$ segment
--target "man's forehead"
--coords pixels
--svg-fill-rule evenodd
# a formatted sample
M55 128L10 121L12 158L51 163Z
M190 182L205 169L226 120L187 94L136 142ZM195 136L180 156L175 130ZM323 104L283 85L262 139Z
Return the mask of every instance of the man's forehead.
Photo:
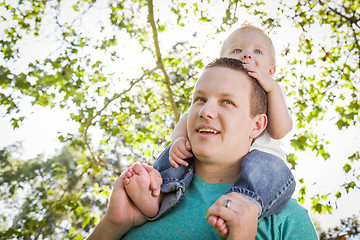
M250 76L244 71L223 66L216 66L205 69L205 70L197 81L195 87L194 92L204 93L204 91L209 83L218 85L215 87L218 91L227 89L230 91L223 91L222 95L231 95L235 90L238 91L250 87Z

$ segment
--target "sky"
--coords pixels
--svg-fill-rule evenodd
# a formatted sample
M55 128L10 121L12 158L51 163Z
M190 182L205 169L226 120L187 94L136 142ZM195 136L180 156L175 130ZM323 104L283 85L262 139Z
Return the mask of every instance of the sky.
M10 118L6 116L0 118L0 148L19 141L23 142L23 151L18 153L22 158L29 159L41 154L48 156L55 154L62 146L57 137L61 134L77 131L77 125L69 120L69 111L64 109L35 107L30 105L28 100L24 99L21 104L26 113L26 118L21 127L14 130L10 123ZM299 164L294 172L296 179L303 178L308 189L306 193L310 196L317 193L322 194L337 192L347 176L343 174L342 167L344 161L339 161L359 149L360 137L360 130L356 128L340 131L335 128L335 124L330 117L328 121L323 121L322 125L318 127L319 132L325 135L325 139L332 139L331 143L326 147L332 155L331 159L325 162L317 157L311 152L300 153L298 158ZM360 190L357 189L342 197L337 203L338 208L333 210L333 215L313 215L310 210L311 216L320 223L323 229L334 226L339 223L339 219L356 214L360 215ZM54 43L48 39L37 40L27 39L23 44L21 59L17 66L26 66L28 62L33 60L35 56L39 59L47 56ZM276 49L282 49L289 41L295 43L298 39L296 29L288 28L285 22L283 28L271 34ZM169 29L166 35L159 35L160 39L164 48L170 48L175 41L188 41L193 33L190 29L186 30ZM219 39L225 37L227 32L216 39L211 39L206 32L206 29L201 29L198 34L207 38L205 39L200 38L196 41L207 43L200 49L209 59L217 57L219 48ZM139 60L134 53L140 52L136 47L126 44L125 48L133 50L125 62L136 64ZM285 151L290 150L290 139L294 132L287 135L282 141ZM310 209L311 200L307 199L303 206ZM246 20L254 23L258 21L247 15ZM167 11L161 6L158 15ZM4 115L4 108L0 109L0 116ZM284 64L277 55L278 64ZM319 35L327 33L323 30L319 30ZM300 188L299 183L294 198ZM146 61L146 58L141 58L141 61ZM244 18L239 18L240 23Z

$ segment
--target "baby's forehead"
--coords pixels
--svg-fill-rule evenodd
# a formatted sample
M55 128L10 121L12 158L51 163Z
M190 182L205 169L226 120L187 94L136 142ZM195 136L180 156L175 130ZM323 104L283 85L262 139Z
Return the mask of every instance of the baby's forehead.
M250 41L259 41L263 42L265 39L268 40L264 42L271 42L271 41L269 37L263 32L259 30L255 29L238 29L234 31L225 41L226 42L231 45L231 44L235 44L240 41L245 41L243 42ZM245 37L242 35L251 35L249 39L249 37Z
M221 48L221 52L225 52L229 50L234 50L231 48L238 47L242 44L246 42L252 42L254 43L255 41L261 44L263 44L263 40L262 42L261 39L257 39L251 38L253 40L250 40L243 35L247 33L249 34L253 34L259 32L259 36L262 36L260 35L261 33L263 37L268 38L268 37L259 30L253 29L238 29L233 32L226 38L222 44Z

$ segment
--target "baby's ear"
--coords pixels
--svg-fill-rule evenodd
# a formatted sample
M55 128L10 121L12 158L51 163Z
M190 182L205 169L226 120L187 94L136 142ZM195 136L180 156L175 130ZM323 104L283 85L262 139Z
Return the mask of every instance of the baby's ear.
M269 70L269 75L272 76L275 74L276 70L276 66L274 65L273 64Z
M254 124L253 130L252 128L250 135L250 138L253 139L257 138L265 129L267 125L268 121L267 116L266 114L260 114L253 118Z

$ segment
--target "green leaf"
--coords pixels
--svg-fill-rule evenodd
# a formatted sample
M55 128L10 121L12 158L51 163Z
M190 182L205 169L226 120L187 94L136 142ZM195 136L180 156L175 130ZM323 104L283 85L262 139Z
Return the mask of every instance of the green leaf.
M351 166L349 164L345 164L343 168L343 170L346 172L344 173L348 173L351 169Z

